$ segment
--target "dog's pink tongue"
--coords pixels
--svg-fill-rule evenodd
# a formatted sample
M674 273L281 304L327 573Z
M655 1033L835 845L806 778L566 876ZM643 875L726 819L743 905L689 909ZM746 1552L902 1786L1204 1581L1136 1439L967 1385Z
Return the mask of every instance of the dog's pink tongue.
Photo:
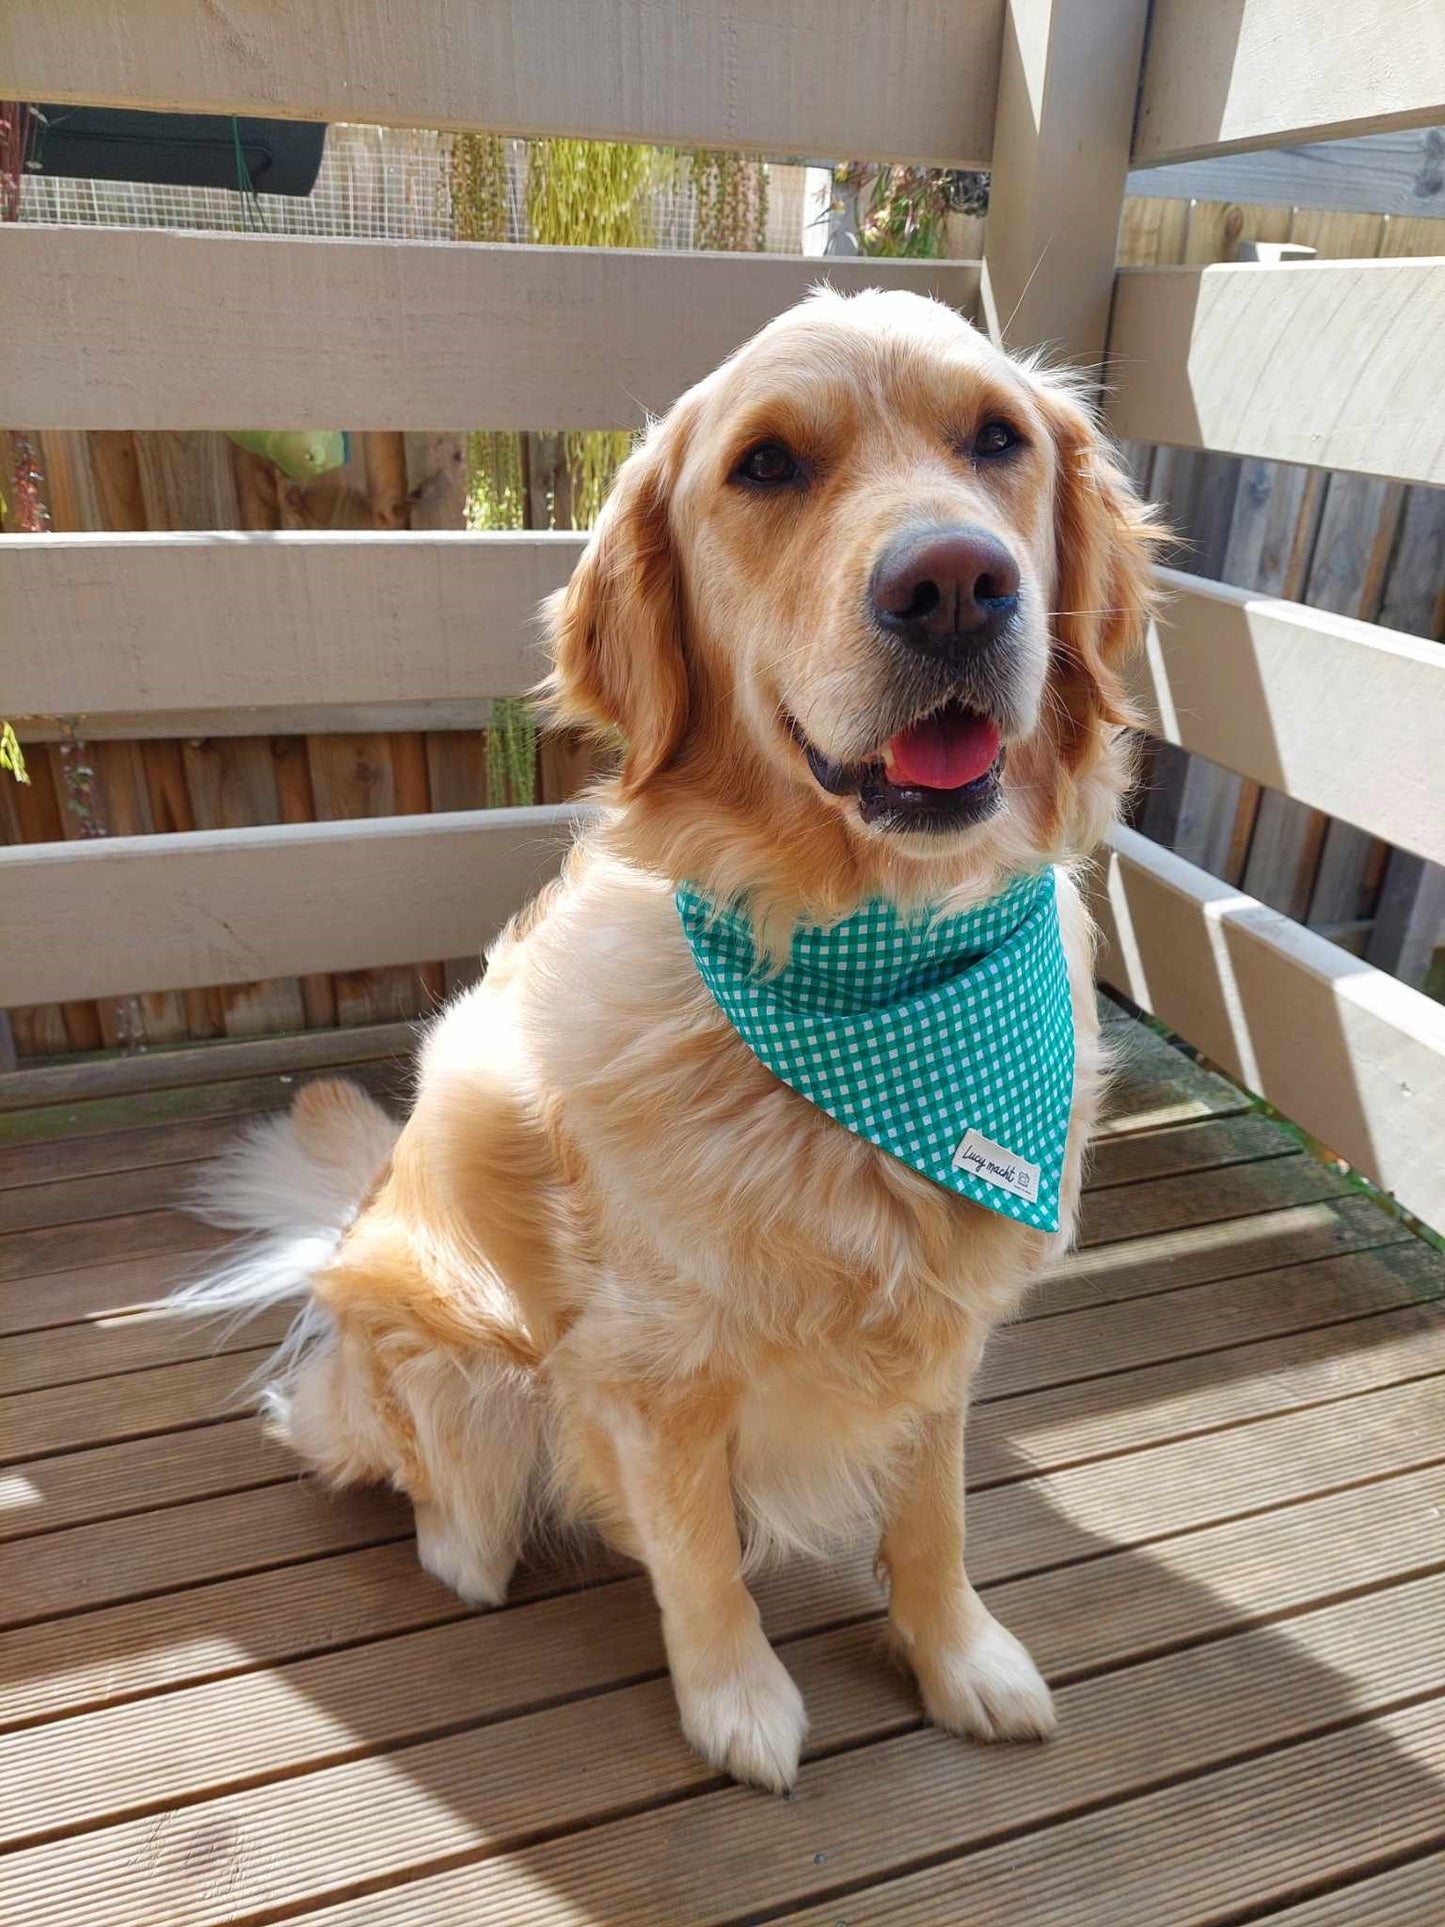
M976 713L951 707L894 736L888 746L884 765L890 782L903 786L939 790L957 789L975 780L991 767L999 751L999 732L994 722Z

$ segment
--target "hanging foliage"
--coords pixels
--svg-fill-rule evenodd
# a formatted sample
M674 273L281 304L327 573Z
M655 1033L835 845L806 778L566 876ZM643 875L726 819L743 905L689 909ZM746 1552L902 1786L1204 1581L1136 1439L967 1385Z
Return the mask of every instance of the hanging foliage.
M845 194L856 197L859 209L859 248L864 255L912 258L937 258L947 252L946 226L949 215L985 215L988 207L989 174L967 170L942 170L853 162L835 169L835 185Z
M642 145L548 138L530 145L527 180L527 212L531 238L540 244L643 249L653 241L652 202L654 188L671 158L663 152ZM562 463L569 484L568 525L578 529L594 524L615 474L630 450L630 437L623 431L571 431L562 434ZM554 496L551 520L560 520Z
M41 492L42 476L35 447L29 435L18 433L10 437L13 462L10 478L12 492L9 498L0 490L0 520L10 518L17 532L35 534L46 532L50 525L50 517ZM21 746L9 721L0 719L0 770L8 771L15 781L28 785L30 780Z
M503 698L493 701L486 736L486 756L488 803L490 807L531 804L534 799L537 753L535 713L531 702L518 698Z
M696 247L714 251L761 251L765 248L768 206L767 165L738 152L703 150L692 155L691 176L696 198Z
M696 194L698 247L752 251L762 246L767 211L765 167L740 155L716 153L686 158L650 146L545 138L525 145L525 237L540 245L643 248L654 244L653 198L658 187L687 174ZM570 430L555 438L524 437L512 431L477 431L468 436L467 528L484 531L518 530L528 525L527 455L532 463L533 499L546 495L545 519L551 526L592 527L632 440L626 431ZM450 182L455 232L462 241L507 241L516 227L508 143L491 135L457 135L451 147ZM536 728L530 704L511 700L493 703L487 734L488 800L494 806L531 801L535 790Z
M513 431L474 431L468 436L465 525L474 532L520 531L525 525L525 490L521 436Z
M27 158L38 122L35 109L27 103L16 101L0 101L0 220L14 221L19 219L22 181Z
M30 779L21 746L17 738L12 724L8 721L0 721L0 770L8 771L18 783L29 785Z
M511 233L508 143L494 134L460 133L453 137L450 158L450 184L454 231L460 241L505 243ZM478 430L468 436L466 526L473 531L494 532L519 530L525 526L525 498L521 437L515 430Z
M647 247L651 239L651 195L657 167L656 150L641 145L568 139L542 139L530 145L527 179L527 215L532 240L540 244L635 248Z
M450 180L454 230L459 240L501 242L509 238L509 183L506 142L497 135L461 132L453 137L450 165Z
M632 436L626 431L569 431L562 437L563 459L570 485L570 527L586 530L594 525L619 468L632 449Z

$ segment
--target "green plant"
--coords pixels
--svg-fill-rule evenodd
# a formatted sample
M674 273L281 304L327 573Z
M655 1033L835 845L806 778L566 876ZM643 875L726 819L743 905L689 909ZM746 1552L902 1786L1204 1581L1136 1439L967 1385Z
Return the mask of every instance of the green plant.
M530 236L540 244L643 249L652 241L652 192L670 157L663 151L635 144L547 138L533 143L528 151L527 208ZM562 436L562 459L570 487L570 525L585 528L594 523L616 472L630 450L630 437L622 431L567 431Z
M493 701L486 736L488 803L490 807L531 803L534 797L537 753L535 711L530 701L518 698L504 698Z
M459 240L500 242L509 238L507 145L501 136L462 132L454 137L450 157L450 181L454 230Z
M936 258L946 252L946 223L950 214L981 215L988 211L989 175L967 170L942 170L852 162L835 169L835 185L846 194L856 197L859 210L859 251L875 257Z
M0 770L8 771L18 783L29 785L30 779L21 746L17 738L12 724L8 721L0 721Z
M710 153L687 157L637 144L543 138L525 147L525 214L528 237L539 245L643 248L653 243L653 198L656 187L687 169L697 196L697 246L747 250L761 247L767 218L766 168L738 154ZM466 526L479 531L515 531L528 525L527 461L537 465L545 444L512 431L478 430L468 436ZM451 143L450 182L455 232L460 240L505 242L512 230L508 144L496 136L461 134ZM564 430L559 437L561 484L546 488L546 520L579 529L594 524L617 471L631 449L631 436L623 430ZM488 801L494 806L531 800L535 788L536 732L533 711L524 700L494 702L487 731ZM534 495L542 495L548 469L533 467Z
M701 150L691 157L691 176L696 199L696 245L699 249L726 251L761 251L765 245L768 205L768 181L766 165L735 151Z
M512 431L473 431L467 438L467 486L465 520L467 529L484 532L519 530L525 526L525 487L520 434Z
M459 133L453 139L450 155L450 186L454 230L458 239L475 242L506 242L510 232L507 142L495 134ZM510 430L477 430L468 436L466 527L478 531L512 531L525 526L525 496L521 435Z

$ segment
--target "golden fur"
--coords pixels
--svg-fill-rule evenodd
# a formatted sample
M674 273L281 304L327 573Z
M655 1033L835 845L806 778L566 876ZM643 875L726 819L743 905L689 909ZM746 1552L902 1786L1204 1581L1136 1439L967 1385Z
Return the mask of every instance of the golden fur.
M442 1014L424 1042L417 1104L381 1171L349 1085L310 1085L286 1125L288 1156L353 1171L360 1206L309 1279L314 1299L272 1402L276 1425L306 1459L336 1480L390 1478L415 1502L422 1562L474 1602L500 1600L529 1522L541 1509L591 1521L650 1569L685 1731L707 1756L737 1776L780 1788L794 1778L805 1725L800 1697L763 1635L745 1580L747 1562L778 1546L820 1551L861 1529L876 1533L894 1632L934 1720L983 1738L1043 1735L1053 1721L1046 1686L967 1583L963 1560L963 1410L984 1339L1071 1230L1101 1074L1086 917L1067 867L1091 848L1114 813L1125 778L1119 661L1144 624L1152 529L1069 381L1009 361L948 309L906 294L818 295L781 318L677 404L627 463L569 588L551 604L553 714L619 734L626 753L562 876L502 935L483 983ZM829 920L875 895L962 908L1041 863L1056 863L1079 1055L1060 1233L1055 1240L952 1195L834 1123L768 1074L727 1024L696 975L671 897L676 879L749 903L764 938L782 944L796 919ZM812 779L786 717L839 759L876 749L880 648L861 612L873 557L892 530L916 518L979 525L1010 544L1023 576L1002 809L979 826L946 837L878 832ZM814 485L766 501L728 485L740 453L767 436L808 451ZM1023 438L1008 462L986 466L959 453L981 420L1003 413Z

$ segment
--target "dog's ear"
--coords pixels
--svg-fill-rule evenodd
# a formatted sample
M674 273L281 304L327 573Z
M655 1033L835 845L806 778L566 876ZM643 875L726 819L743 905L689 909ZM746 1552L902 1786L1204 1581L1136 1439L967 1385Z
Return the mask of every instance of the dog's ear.
M682 596L668 511L675 457L669 422L654 430L622 466L589 543L570 580L546 605L553 669L542 689L546 709L557 721L624 738L625 748L619 781L622 798L634 797L668 762L681 743L688 717L689 691L682 639Z
M1050 426L1056 449L1054 520L1056 566L1051 629L1054 646L1053 679L1067 723L1061 750L1071 768L1085 760L1099 724L1122 725L1134 722L1122 674L1130 653L1141 644L1156 597L1152 585L1152 559L1166 537L1151 508L1141 500L1087 406L1059 377L1044 377L1037 394Z

